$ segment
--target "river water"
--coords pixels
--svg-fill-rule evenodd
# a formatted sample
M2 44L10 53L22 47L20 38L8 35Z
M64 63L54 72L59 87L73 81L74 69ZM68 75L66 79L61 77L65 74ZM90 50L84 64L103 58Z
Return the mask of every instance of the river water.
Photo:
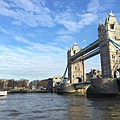
M0 120L120 120L120 99L116 98L95 98L89 99L85 96L75 95L60 95L48 93L26 93L28 94L23 93L21 94L8 94L8 96L4 97L0 97Z

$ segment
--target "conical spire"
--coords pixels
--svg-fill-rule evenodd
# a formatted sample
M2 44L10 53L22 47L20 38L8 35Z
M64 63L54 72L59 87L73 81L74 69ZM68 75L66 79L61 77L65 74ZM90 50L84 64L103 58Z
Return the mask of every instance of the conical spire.
M75 41L73 48L73 50L79 50L79 48L76 42Z
M117 21L113 13L111 12L113 11L111 11L108 18L108 22L113 24L113 23Z
M114 14L112 13L112 9L109 15L110 16L114 17Z
M105 24L108 24L108 15L106 13L106 17Z
M74 45L77 45L76 41L75 43L74 41Z
M100 27L100 20L98 20L98 27Z

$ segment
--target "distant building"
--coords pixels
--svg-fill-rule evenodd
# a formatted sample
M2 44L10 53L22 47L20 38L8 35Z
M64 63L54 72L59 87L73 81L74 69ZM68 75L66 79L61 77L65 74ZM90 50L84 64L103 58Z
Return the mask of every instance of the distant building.
M38 89L41 89L39 88L44 89L50 90L51 88L52 90L53 79L54 78L47 78L49 79L40 80L38 83Z
M101 71L94 69L90 69L92 70L88 73L86 73L86 80L89 81L90 81L91 78L96 78L101 77Z
M25 79L20 79L22 80L18 80L14 81L14 90L25 90L29 88L29 80Z
M34 80L30 82L29 86L31 90L33 90L37 89L38 84L39 80Z
M4 79L0 79L0 88L1 90L5 90L8 89L8 80Z
M60 76L54 76L53 79L53 86L54 88L56 84L59 84L62 79L62 77Z
M47 78L49 79L39 80L35 80L30 82L29 86L31 90L38 90L47 89L51 89L52 88L53 78Z

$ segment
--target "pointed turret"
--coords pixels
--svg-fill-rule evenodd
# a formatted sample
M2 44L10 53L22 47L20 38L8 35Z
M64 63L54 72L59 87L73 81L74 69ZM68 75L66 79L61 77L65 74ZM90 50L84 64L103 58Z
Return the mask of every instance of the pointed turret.
M79 52L79 48L76 42L75 41L73 48L74 54L78 52Z
M114 18L114 14L112 13L112 9L109 15L109 16L113 16Z
M98 29L100 26L100 19L98 22Z
M108 15L106 15L105 24L108 24Z
M111 11L108 18L109 23L113 23L112 24L116 22L117 21L113 13L111 12L113 11Z

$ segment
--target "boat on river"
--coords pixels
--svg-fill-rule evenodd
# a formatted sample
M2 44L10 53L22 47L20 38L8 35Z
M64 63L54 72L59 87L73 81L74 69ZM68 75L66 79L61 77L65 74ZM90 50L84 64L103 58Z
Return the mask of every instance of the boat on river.
M7 96L7 91L0 91L0 96Z

